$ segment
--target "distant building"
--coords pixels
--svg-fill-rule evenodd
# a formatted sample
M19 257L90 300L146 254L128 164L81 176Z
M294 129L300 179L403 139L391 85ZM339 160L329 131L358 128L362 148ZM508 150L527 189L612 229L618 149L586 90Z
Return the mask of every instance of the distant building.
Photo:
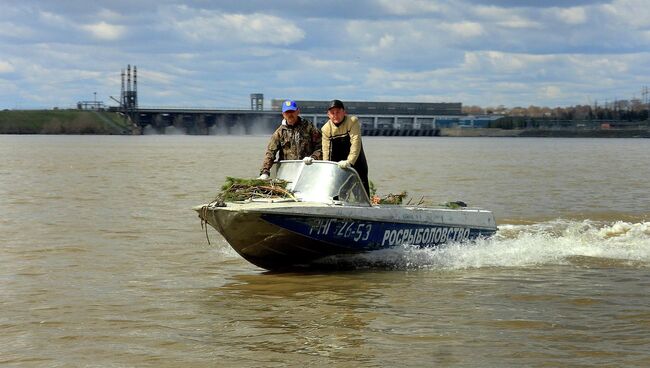
M469 115L467 116L438 116L436 119L436 126L439 128L488 128L492 122L493 122L504 117L501 115Z
M436 124L438 117L457 116L462 114L462 103L429 103L407 102L381 102L359 101L343 101L347 112L358 117L364 135L436 135L438 131ZM327 108L330 101L318 101L296 100L302 115L311 120L320 128L328 121ZM273 99L271 105L272 111L280 111L283 100L279 99Z
M106 107L102 101L78 101L77 104L77 109L82 110L93 110L102 111L106 109Z
M462 103L458 102L448 103L393 102L348 101L343 101L347 111L352 114L359 115L390 115L419 116L448 115L462 115ZM326 114L327 108L329 101L318 101L298 100L297 103L303 114ZM283 100L279 99L272 99L271 110L280 111Z

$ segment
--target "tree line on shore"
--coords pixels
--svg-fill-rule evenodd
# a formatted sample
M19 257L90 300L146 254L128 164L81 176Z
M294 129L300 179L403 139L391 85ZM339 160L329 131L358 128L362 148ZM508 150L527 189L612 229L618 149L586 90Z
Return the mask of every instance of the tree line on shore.
M566 107L555 107L555 108L535 106L506 108L502 105L497 107L463 106L463 113L471 115L500 115L504 117L494 121L488 126L492 128L511 129L536 128L561 125L567 127L592 127L603 124L607 126L624 127L637 122L643 122L647 128L649 118L648 105L637 99L631 100L621 100L602 105L578 105Z
M462 106L463 113L471 115L483 115L488 114L501 115L509 117L518 117L537 118L559 120L601 120L624 121L643 121L648 120L648 104L644 104L641 100L635 99L631 100L619 100L601 105L578 105L566 107L555 107L555 108L535 106L508 108L502 105L496 107Z

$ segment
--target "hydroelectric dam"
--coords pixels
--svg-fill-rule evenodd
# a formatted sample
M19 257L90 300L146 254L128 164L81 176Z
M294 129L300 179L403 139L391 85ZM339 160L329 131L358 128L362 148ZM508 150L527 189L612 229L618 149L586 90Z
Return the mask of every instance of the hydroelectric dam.
M250 94L250 109L175 108L139 106L137 88L137 67L129 65L126 70L122 70L122 86L120 100L110 97L120 104L116 107L109 107L108 110L121 113L132 125L134 134L155 133L162 134L170 132L199 135L218 134L271 134L282 120L281 105L284 99L272 99L270 110L264 108L264 96L260 93ZM436 122L438 118L445 118L462 115L462 104L458 102L447 103L389 102L344 101L347 112L358 117L360 121L363 135L372 136L437 136L440 131ZM328 101L296 100L302 116L311 121L320 129L328 119L327 114Z
M126 110L138 135L147 132L162 134L171 131L196 135L221 134L270 134L276 129L282 119L280 108L282 101L273 99L271 110L263 110L253 103L251 110L237 109L209 109L187 108L140 107ZM362 126L362 134L368 136L432 136L439 135L439 128L436 123L436 118L461 115L461 103L423 103L344 101L348 113L358 117ZM301 111L301 116L312 121L319 129L328 119L326 112L328 101L298 101L297 103Z

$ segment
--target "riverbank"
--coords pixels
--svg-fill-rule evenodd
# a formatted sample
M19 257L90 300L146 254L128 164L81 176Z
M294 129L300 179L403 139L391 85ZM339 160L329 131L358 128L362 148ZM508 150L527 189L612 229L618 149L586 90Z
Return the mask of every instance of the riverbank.
M0 112L0 134L72 134L125 135L138 134L118 113L103 111L79 110L5 110ZM634 127L601 129L567 128L519 129L481 128L442 128L418 135L449 137L539 137L568 138L650 138L650 127L646 121ZM391 135L402 135L394 131Z
M487 128L441 128L439 135L443 137L538 137L561 138L650 138L650 129L632 129L628 128L606 129L573 129L569 128L563 129L509 129Z
M113 135L131 134L131 128L127 125L122 117L116 113L101 111L63 110L6 110L0 112L0 134L90 134Z

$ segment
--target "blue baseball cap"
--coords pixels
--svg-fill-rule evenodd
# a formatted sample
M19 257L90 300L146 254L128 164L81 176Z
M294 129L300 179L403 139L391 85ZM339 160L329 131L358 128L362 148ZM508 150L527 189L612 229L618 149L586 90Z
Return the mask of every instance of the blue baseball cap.
M295 101L291 100L286 100L282 105L282 111L283 113L287 111L293 111L298 110L298 107Z

